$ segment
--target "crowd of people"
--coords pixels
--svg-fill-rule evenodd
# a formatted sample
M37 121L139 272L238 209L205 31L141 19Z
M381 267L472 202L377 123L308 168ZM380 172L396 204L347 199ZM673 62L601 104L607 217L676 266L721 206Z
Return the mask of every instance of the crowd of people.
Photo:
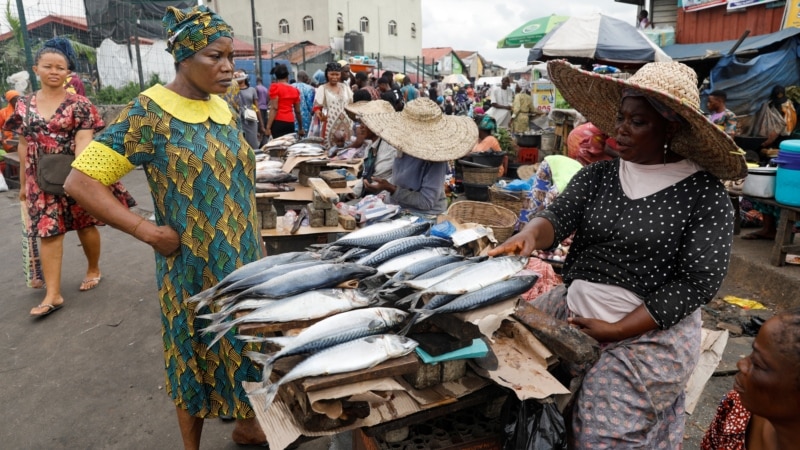
M101 282L99 225L107 224L152 247L155 253L167 390L174 403L185 449L199 449L204 418L230 417L236 420L232 441L246 445L266 442L241 382L261 380L259 369L245 354L260 344L240 340L232 330L212 345L212 336L199 333L195 320L215 305L199 307L184 300L214 285L232 271L265 255L255 208L255 150L266 139L293 133L318 137L338 156L364 158L364 169L355 196L375 194L416 214L433 217L446 211L445 180L450 162L476 151L497 150L499 143L492 133L500 126L524 133L533 113L525 82L512 87L507 77L493 90L396 79L388 70L375 80L365 72L352 73L345 61L328 63L321 75L298 72L295 82L286 66L275 65L269 90L233 68L233 30L222 18L202 5L182 10L169 6L163 20L176 70L175 80L141 91L107 127L90 101L74 91L74 53L65 39L48 40L36 55L33 69L42 81L42 88L30 94L6 93L12 110L0 114L4 129L18 135L21 165L19 197L28 220L25 231L41 245L30 260L40 261L44 299L29 312L38 319L62 308L61 271L64 233L76 230L88 263L80 290L95 289ZM532 300L537 307L570 323L603 344L598 362L569 370L582 382L569 409L571 445L577 448L681 448L684 434L684 389L700 355L700 307L714 297L727 271L733 235L733 210L720 180L743 178L747 170L742 152L735 146L736 124L725 109L723 92L709 96L710 120L702 115L696 73L676 62L647 64L627 80L580 70L560 60L548 63L548 73L566 100L591 121L570 134L570 155L544 160L535 176L537 207L525 212L525 228L489 254L524 253L553 248L569 236L573 243L563 269L564 283ZM723 402L703 444L703 449L792 448L800 414L800 321L796 310L781 313L762 326L751 355L741 360L733 391ZM154 199L154 223L130 210L135 202L118 180L141 165ZM60 190L51 186L46 170L52 155L75 157ZM776 92L775 108L784 107Z

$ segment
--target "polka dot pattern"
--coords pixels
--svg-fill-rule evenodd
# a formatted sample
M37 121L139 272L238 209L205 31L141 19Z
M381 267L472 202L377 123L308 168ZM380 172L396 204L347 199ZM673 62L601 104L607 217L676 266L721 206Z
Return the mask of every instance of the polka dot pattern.
M619 180L619 160L591 164L575 175L567 188L548 209L537 214L553 223L555 230L555 242L560 242L574 231L576 235L564 268L564 281L568 284L575 279L620 286L640 296L652 317L662 329L669 328L712 299L720 287L729 263L733 232L733 208L721 182L707 172L698 172L673 185L651 195L633 200L626 196Z

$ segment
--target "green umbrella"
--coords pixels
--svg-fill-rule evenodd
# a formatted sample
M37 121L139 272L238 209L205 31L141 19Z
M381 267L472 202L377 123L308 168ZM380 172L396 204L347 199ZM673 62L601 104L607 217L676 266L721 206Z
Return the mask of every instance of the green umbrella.
M500 41L498 41L497 48L517 48L521 46L528 48L532 47L550 31L558 25L567 20L568 16L551 15L531 20L513 31Z

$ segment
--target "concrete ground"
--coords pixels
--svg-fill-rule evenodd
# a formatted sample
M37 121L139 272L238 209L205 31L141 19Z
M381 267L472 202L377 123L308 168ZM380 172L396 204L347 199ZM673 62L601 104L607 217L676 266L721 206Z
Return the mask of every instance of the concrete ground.
M103 279L97 289L79 293L78 287L85 273L85 261L76 234L70 232L65 239L62 290L66 302L64 308L43 319L30 319L29 310L40 302L44 292L26 288L20 262L21 229L18 190L0 193L0 222L5 224L5 239L0 240L2 255L0 278L5 293L0 314L0 351L7 356L0 370L0 379L5 407L0 410L0 448L19 449L79 448L84 449L169 449L182 447L173 405L165 392L159 314L154 275L154 257L149 247L110 227L101 227ZM764 241L743 241L736 238L731 274L721 293L756 299L773 306L798 302L790 294L800 292L800 267L773 268L766 263L771 243ZM686 449L694 449L720 398L731 386L731 376L712 378L695 413L688 419ZM217 420L208 420L203 433L202 449L239 449L229 438L234 424ZM143 172L137 169L122 180L138 201L143 215L153 209ZM320 450L328 447L328 439L319 439L300 446L304 450ZM726 353L726 360L734 360L747 351L746 343Z

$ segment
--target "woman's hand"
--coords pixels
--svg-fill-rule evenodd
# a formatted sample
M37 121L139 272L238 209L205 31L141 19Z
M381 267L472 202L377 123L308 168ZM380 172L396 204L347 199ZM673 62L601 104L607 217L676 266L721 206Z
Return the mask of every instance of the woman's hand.
M306 134L304 129L300 128L297 132L298 136L305 136L305 134Z
M137 229L133 235L137 238L150 245L162 256L171 256L179 250L180 244L180 236L176 231L167 225L160 226L147 222Z
M24 200L25 202L27 197L26 192L26 188L24 184L20 184L19 193L19 200L24 202Z
M536 249L536 243L533 234L524 229L510 238L497 247L489 251L488 256L498 256L506 254L528 256Z
M373 177L369 180L365 179L363 183L365 188L370 192L380 192L385 190L392 194L396 191L396 186L390 183L386 180L381 178Z
M614 324L598 319L575 317L573 318L568 318L568 323L590 336L599 342L615 342L621 340L620 337L618 327Z

